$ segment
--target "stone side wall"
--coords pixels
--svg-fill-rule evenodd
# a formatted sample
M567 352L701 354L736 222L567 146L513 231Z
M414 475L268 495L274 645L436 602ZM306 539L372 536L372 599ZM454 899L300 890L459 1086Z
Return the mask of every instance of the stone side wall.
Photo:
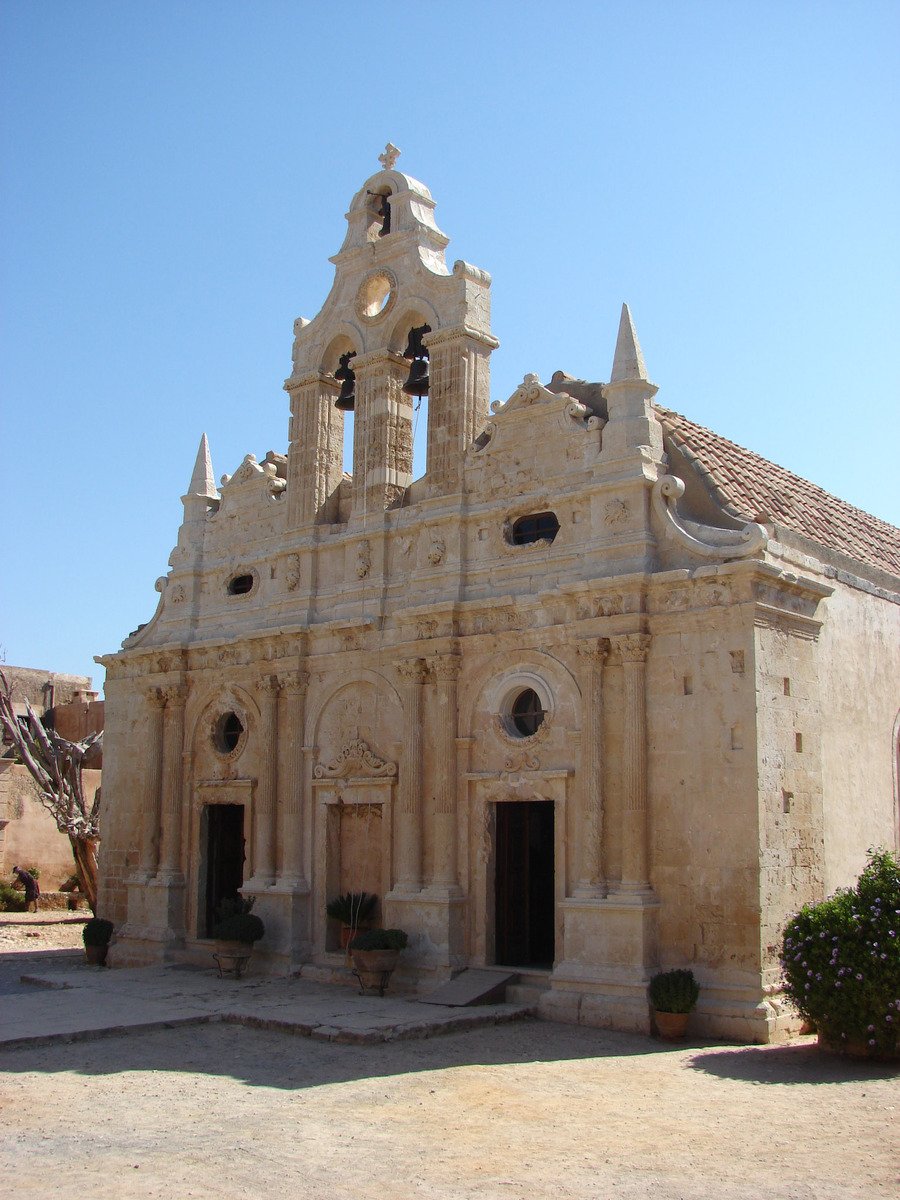
M142 819L142 798L140 785L149 767L145 759L147 742L146 730L142 722L142 696L131 680L108 673L105 690L108 714L104 737L105 745L116 748L113 754L106 753L103 781L103 808L101 818L101 839L99 852L100 882L98 908L101 915L117 924L125 920L127 911L126 880L137 865Z
M824 892L852 884L864 865L868 846L900 849L897 798L897 719L900 714L900 680L897 675L896 654L900 639L900 605L835 580L835 593L823 605L825 618L820 641L820 676L825 853Z
M761 953L764 985L775 987L780 977L778 957L784 922L804 904L824 897L823 793L821 763L822 742L819 668L822 650L812 629L762 624L756 630L756 683L760 888L759 892Z

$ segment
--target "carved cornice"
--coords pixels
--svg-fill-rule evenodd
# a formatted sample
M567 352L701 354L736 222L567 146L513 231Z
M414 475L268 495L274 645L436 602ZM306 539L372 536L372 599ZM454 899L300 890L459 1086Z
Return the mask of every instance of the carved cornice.
M362 740L356 740L345 746L334 760L327 764L317 764L314 769L314 778L319 779L333 779L353 777L386 778L397 775L397 765L381 759L374 754L366 742Z
M762 526L751 521L740 530L726 530L693 522L686 522L677 515L676 502L684 494L685 488L683 481L673 475L663 475L654 483L651 494L653 507L663 526L667 535L683 547L704 558L732 559L750 556L764 549L768 541L768 535Z
M423 344L430 350L443 346L449 343L469 341L476 342L490 350L496 349L499 345L499 340L489 333L477 330L465 324L437 330L424 336Z
M330 373L315 371L298 377L292 376L286 379L283 385L283 389L291 393L313 385L319 387L325 385L329 390L340 391L340 384Z
M651 641L651 635L644 633L626 633L610 637L610 644L613 653L620 662L645 662L647 658Z

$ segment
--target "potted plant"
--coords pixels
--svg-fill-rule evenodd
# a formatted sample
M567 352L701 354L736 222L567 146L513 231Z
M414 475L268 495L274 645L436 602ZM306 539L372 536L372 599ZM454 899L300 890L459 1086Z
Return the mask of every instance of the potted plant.
M662 1038L677 1039L685 1036L688 1016L695 1006L699 995L699 987L690 969L676 969L658 973L651 978L649 992L656 1028Z
M236 896L222 900L217 911L217 920L213 928L213 936L216 940L216 949L213 955L218 967L220 978L225 970L233 970L236 978L240 978L252 953L253 944L264 936L265 929L263 921L251 911L256 897Z
M377 929L364 931L355 935L349 945L354 971L361 984L362 992L376 989L381 997L398 962L400 953L408 944L408 937L405 931L397 929Z
M359 892L350 892L338 896L326 904L327 915L341 923L341 949L346 950L352 937L373 914L377 900L377 895L363 891Z
M93 965L101 966L105 965L110 941L115 928L111 921L94 916L85 923L82 934L87 962Z

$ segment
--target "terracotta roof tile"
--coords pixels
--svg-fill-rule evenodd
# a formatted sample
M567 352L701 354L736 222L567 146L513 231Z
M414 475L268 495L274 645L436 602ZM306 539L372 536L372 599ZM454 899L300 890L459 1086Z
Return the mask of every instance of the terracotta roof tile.
M834 496L812 483L670 410L657 407L666 435L695 462L717 498L734 516L761 521L770 520L819 544L896 576L900 576L900 529Z

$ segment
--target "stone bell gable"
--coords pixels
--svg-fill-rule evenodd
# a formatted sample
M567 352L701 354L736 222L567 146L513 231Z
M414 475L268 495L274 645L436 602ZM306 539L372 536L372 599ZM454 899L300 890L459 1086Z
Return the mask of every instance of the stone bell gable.
M509 398L490 399L490 276L461 260L449 267L431 193L397 167L392 145L351 202L332 287L317 317L295 321L286 450L249 455L217 483L205 434L182 502L184 513L154 616L100 662L107 668L102 907L117 924L115 960L208 962L217 905L238 890L253 897L267 933L253 954L260 970L347 981L339 928L325 910L336 894L362 890L377 894L376 922L408 931L401 982L423 992L467 967L502 966L541 1013L587 1024L648 1030L647 980L659 968L691 966L702 986L694 1032L765 1042L796 1026L780 999L778 933L798 906L852 880L870 846L899 844L900 532L663 406L651 381L629 307L622 305L609 368L596 381L527 375ZM412 451L419 399L428 394L425 474L412 479ZM343 462L344 424L353 412L353 462Z

